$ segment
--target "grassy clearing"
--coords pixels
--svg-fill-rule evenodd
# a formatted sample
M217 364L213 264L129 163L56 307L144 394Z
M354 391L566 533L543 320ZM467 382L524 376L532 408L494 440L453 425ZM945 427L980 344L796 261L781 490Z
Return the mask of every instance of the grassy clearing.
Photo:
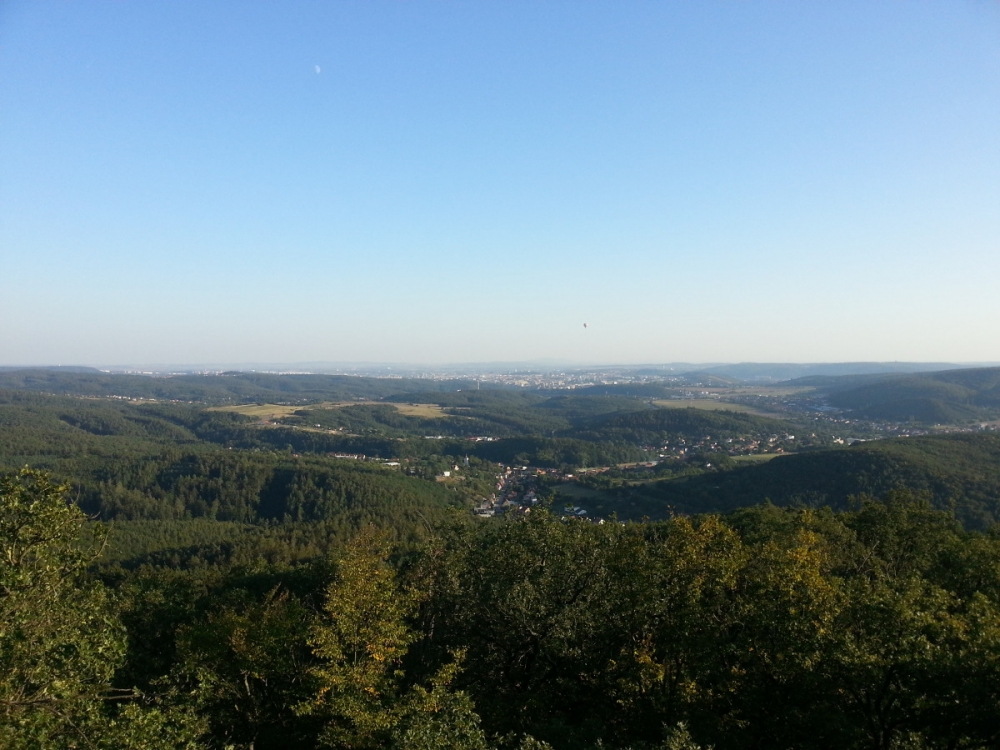
M578 500L586 500L605 496L605 492L582 486L573 482L563 482L558 484L554 485L554 489L563 496Z
M425 418L441 418L449 415L439 406L434 404L424 404L360 401L349 401L347 402L329 402L307 405L251 404L220 407L214 407L209 411L223 411L237 413L259 418L263 420L274 420L289 416L299 410L333 409L351 406L391 406L404 415Z
M762 463L782 455L789 455L784 453L771 453L767 454L763 454L741 455L732 457L735 462L742 463Z
M817 389L813 386L790 386L786 387L748 387L742 391L743 394L752 393L763 396L774 397L783 397L796 396L815 391Z
M288 416L304 407L296 405L262 404L246 404L242 405L219 407L213 407L208 411L215 411L232 412L264 419L276 419Z
M441 407L435 404L393 403L388 403L387 405L393 406L403 415L430 419L447 417L448 415Z
M651 403L657 406L665 408L694 408L712 411L728 411L752 414L757 416L772 417L781 416L742 404L727 402L711 399L667 399L665 400L655 400Z

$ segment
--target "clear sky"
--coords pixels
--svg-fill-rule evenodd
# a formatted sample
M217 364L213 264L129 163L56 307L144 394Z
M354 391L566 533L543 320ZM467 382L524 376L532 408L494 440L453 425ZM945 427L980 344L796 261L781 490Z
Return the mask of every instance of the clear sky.
M85 364L346 361L445 363L547 358L585 363L699 361L1000 361L1000 2L599 2L573 1L379 2L30 2L0 1L0 364Z

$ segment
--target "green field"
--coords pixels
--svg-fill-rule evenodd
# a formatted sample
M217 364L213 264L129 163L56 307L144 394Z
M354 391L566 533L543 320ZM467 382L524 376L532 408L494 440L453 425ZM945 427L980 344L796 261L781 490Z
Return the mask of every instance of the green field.
M665 408L693 408L711 411L728 411L751 414L759 416L770 417L781 416L774 413L761 410L743 404L727 402L714 399L664 399L651 401L654 405Z
M598 490L582 486L574 482L562 482L553 487L557 492L564 496L572 498L576 500L591 500L595 498L604 498L606 494Z
M388 403L385 405L394 406L402 415L424 418L441 418L449 416L442 407L435 404L407 403Z
M249 404L211 408L206 411L231 412L249 416L272 420L288 416L304 407L296 405L269 404Z
M332 409L353 406L383 405L393 407L403 415L424 418L440 418L448 416L441 406L433 404L356 401L344 401L340 402L327 402L305 406L301 405L263 404L249 404L211 408L209 411L217 411L230 412L266 419L274 420L289 416L298 411L316 409Z
M790 455L783 453L770 453L766 454L757 454L732 456L733 461L740 463L760 463L765 462L782 455Z

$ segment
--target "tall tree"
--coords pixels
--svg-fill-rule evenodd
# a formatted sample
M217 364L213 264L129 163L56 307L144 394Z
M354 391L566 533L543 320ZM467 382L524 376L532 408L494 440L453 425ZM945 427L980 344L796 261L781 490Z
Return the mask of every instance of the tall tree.
M321 716L328 722L320 740L331 747L361 748L382 746L396 721L395 711L401 686L402 660L415 636L405 621L414 608L415 598L397 585L395 572L389 563L389 545L386 535L369 526L351 541L337 561L335 578L327 589L322 622L315 627L310 642L321 664L312 670L319 687L315 698L299 705L301 713Z
M125 635L103 585L87 576L87 566L99 552L103 535L96 529L87 541L80 541L86 517L65 499L66 488L53 483L44 473L27 469L0 478L0 746L7 748L118 748L141 747L153 736L160 747L194 747L193 733L181 715L171 715L134 703L121 712L108 708L113 699L136 698L130 691L113 692L109 683L125 652Z

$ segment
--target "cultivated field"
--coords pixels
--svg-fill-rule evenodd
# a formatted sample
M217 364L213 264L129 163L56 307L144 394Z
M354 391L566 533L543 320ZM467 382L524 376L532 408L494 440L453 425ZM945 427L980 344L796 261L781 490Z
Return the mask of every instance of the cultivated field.
M260 418L264 420L273 420L286 417L299 410L332 409L353 406L373 406L377 405L393 407L403 415L424 418L439 418L449 416L440 406L433 404L399 403L389 402L352 401L348 402L328 402L306 405L250 404L220 407L215 407L209 410L232 412Z
M657 406L667 408L694 408L713 411L728 411L744 413L767 417L778 417L782 416L773 412L769 412L743 404L727 402L714 399L666 399L664 400L655 400L651 403Z
M217 411L238 413L243 415L257 417L264 420L271 419L277 419L291 415L296 411L305 407L297 405L261 404L246 404L242 405L219 407L212 407L207 411ZM318 404L311 408L319 408Z
M386 405L394 406L402 415L424 418L441 418L449 415L441 407L435 404L397 403L387 403Z
M714 399L666 399L664 400L654 400L652 403L657 406L668 408L693 408L716 411L721 410L750 413L754 413L755 410L748 406L740 404L724 402Z
M760 463L765 462L782 455L788 455L790 454L778 453L769 453L767 454L757 454L733 456L732 459L738 463Z

